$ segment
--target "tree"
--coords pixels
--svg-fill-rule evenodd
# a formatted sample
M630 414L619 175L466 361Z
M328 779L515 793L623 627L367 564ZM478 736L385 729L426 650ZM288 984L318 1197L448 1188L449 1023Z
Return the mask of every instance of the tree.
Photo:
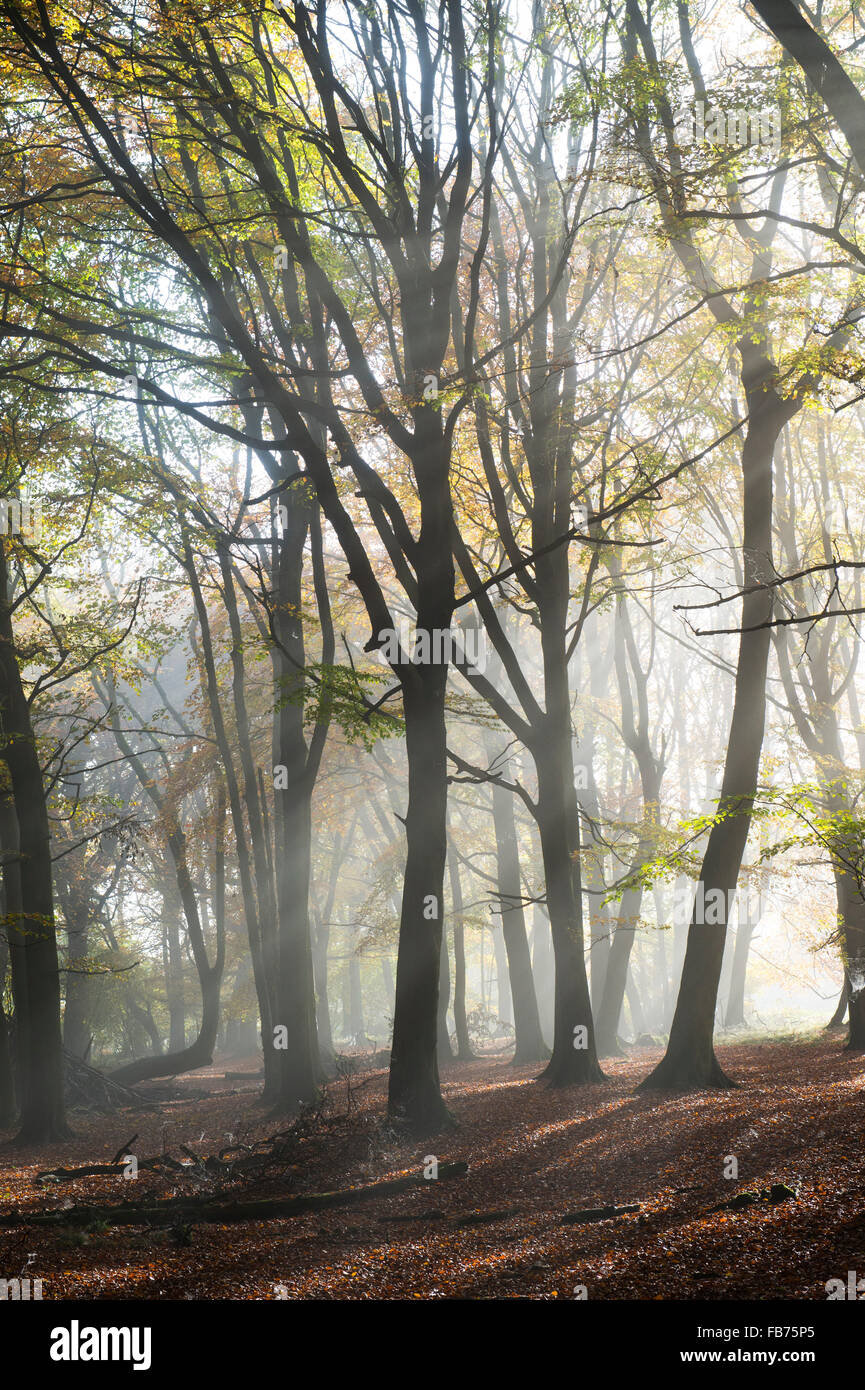
M6 539L0 540L0 728L2 732L2 758L8 770L14 808L15 846L4 844L4 853L17 855L20 908L10 910L7 897L7 921L12 962L18 1056L20 1122L19 1143L55 1142L69 1136L65 1118L60 1005L60 978L51 866L50 830L39 754L16 651L12 616L15 606L9 569Z
M451 299L459 277L468 219L479 194L480 223L471 215L471 300L463 349L470 360L489 201L486 191L501 137L493 90L499 10L490 2L466 21L457 0L448 0L432 23L419 3L349 7L338 39L321 0L268 13L235 16L191 5L178 17L164 4L147 21L132 14L119 23L112 6L102 5L62 28L45 9L26 16L12 5L3 11L29 69L68 113L80 156L127 218L139 222L151 246L168 255L202 305L202 326L276 434L265 446L280 458L278 485L285 486L299 457L342 547L372 623L371 650L395 627L357 526L335 481L341 467L353 474L391 564L424 633L448 629L454 602L449 472L453 433L469 394L462 388L447 411L435 394L451 348ZM434 1061L445 854L446 762L444 704L447 667L401 655L393 662L405 713L409 769L406 860L389 1100L392 1114L423 1130L446 1119ZM372 426L411 470L421 521L416 535L390 487L362 454L377 451ZM50 335L70 358L119 379L129 372L102 331L83 349L74 343L68 315ZM388 353L397 390L384 390L356 324L365 311L392 304L395 317L380 318L375 351ZM124 118L141 126L141 72L146 68L150 110L141 145L131 150L120 129ZM151 377L137 383L144 396L201 418L198 408L173 396ZM179 143L172 190L158 175L162 134ZM486 122L487 156L476 161L470 139L481 118ZM348 51L363 70L369 98L355 97ZM84 79L79 41L95 59L96 84ZM324 247L314 229L321 214L331 223L331 243ZM103 53L115 54L123 75L120 85L103 62ZM405 54L412 49L418 80L409 80ZM327 430L339 457L326 452L320 430ZM139 345L135 330L124 335L127 351ZM164 333L158 347L170 356L172 345Z
M664 768L665 746L656 753L649 734L648 671L641 665L634 634L624 598L621 594L617 597L616 618L615 659L622 712L622 736L638 765L642 799L642 823L637 844L628 871L629 882L621 898L615 931L606 965L598 1019L598 1043L600 1056L613 1055L617 1052L617 1033L627 985L629 961L643 896L640 871L656 852L660 820L660 789ZM635 686L636 716L631 691L631 679ZM649 668L654 655L650 651ZM618 569L615 558L611 563Z
M725 905L735 890L756 793L765 717L765 693L773 606L772 511L772 461L780 434L815 389L819 375L807 370L781 392L766 317L758 302L744 315L735 308L695 243L687 197L690 186L677 145L673 109L666 94L651 31L636 0L628 0L624 55L634 63L641 52L649 76L657 86L663 149L670 162L670 176L663 173L645 105L634 116L637 139L669 240L694 287L718 322L736 342L746 414L742 456L742 559L744 583L734 699L717 816L706 845L700 877L706 891L720 892ZM730 1085L712 1049L714 1020L726 935L726 919L712 930L697 915L695 900L677 1003L665 1058L642 1084L642 1089ZM764 283L772 271L776 224L769 217L759 232L752 225L760 210L752 208L733 221L750 262L749 284ZM684 44L698 93L706 91L693 48L686 9L679 12ZM831 350L841 345L849 335L849 314L845 311L828 342ZM782 167L773 178L769 208L776 206L786 176Z

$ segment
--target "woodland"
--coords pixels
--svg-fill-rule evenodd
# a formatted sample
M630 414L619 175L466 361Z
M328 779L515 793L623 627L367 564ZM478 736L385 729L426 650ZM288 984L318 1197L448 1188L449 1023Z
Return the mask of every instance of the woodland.
M0 1295L47 1300L240 1299L824 1300L865 1261L865 599L865 17L848 0L0 0Z

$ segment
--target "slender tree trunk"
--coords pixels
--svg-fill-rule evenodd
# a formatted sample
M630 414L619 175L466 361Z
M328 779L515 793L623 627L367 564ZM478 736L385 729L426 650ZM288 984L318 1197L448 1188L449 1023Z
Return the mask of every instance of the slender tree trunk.
M594 1083L604 1079L598 1061L584 950L580 817L574 774L571 699L568 676L567 640L570 587L567 550L561 546L539 557L536 564L536 591L540 621L546 712L542 720L536 722L530 747L537 772L537 800L534 812L539 829L555 965L553 1052L542 1076L555 1085ZM551 471L548 453L553 441L541 439L546 427L536 419L535 462L540 495L536 502L537 521L533 522L533 544L543 544L559 526L570 499L571 472L561 464L568 450L554 449L560 465Z
M14 1053L12 1059L12 1079L19 1114L28 1079L26 1052L29 1030L26 1024L27 1011L25 937L21 930L21 893L18 830L11 787L7 785L0 790L0 847L3 853L2 877L5 932L4 948L8 946L14 1025ZM0 773L8 783L8 769L0 763Z
M743 351L743 374L750 420L742 454L744 493L743 519L744 597L733 709L719 803L719 815L710 832L701 871L705 894L720 889L724 905L721 924L704 924L692 913L678 998L666 1054L639 1089L727 1087L732 1084L718 1064L713 1045L714 1021L726 936L726 906L735 887L751 822L751 809L756 791L765 719L766 687L773 591L759 587L774 575L772 560L772 465L774 449L781 430L797 407L781 400L772 389L762 389L768 375L762 358L755 372L749 369L750 358L747 348Z
M170 870L163 883L162 894L161 917L163 944L163 960L167 1008L169 1017L169 1029L168 1052L180 1053L186 1045L186 1008L184 996L183 965L180 938L179 918L182 910L176 890L176 885Z
M500 786L493 785L493 813L497 855L499 904L501 913L503 942L506 950L515 1033L514 1064L545 1060L549 1055L542 1038L523 907L518 845L512 793Z
M166 1076L170 1076L197 1069L211 1063L219 1025L221 975L211 968L201 980L202 1014L197 1036L194 1043L177 1054L157 1054L139 1059L114 1070L110 1076L125 1085L132 1086L143 1080Z
M456 852L452 845L448 849L447 861L451 891L454 949L454 990L453 1007L458 1059L462 1061L472 1060L474 1056L468 1030L466 1008L466 971L462 889Z
M576 822L572 807L573 787L569 758L561 758L562 742L550 740L548 748L538 754L538 820L555 965L553 1050L543 1076L555 1085L594 1083L604 1079L597 1058L587 976L585 968L581 896L574 890L579 881L578 847L572 840Z
M4 543L0 542L0 725L2 729L2 757L8 767L17 823L20 869L21 913L17 928L11 933L20 948L13 952L13 968L22 976L20 993L26 997L26 1011L16 1023L24 1037L22 1052L24 1080L21 1097L21 1124L18 1140L22 1143L51 1142L69 1137L65 1116L58 948L54 909L49 822L41 767L16 653L9 598L9 580Z
M631 1015L631 1021L635 1040L647 1031L644 1011L638 986L632 968L628 973L626 989L626 995Z
M848 1048L855 1051L865 1048L865 863L862 838L858 829L854 795L848 785L845 759L837 710L837 696L833 695L834 674L830 667L828 649L822 644L818 655L806 646L810 666L807 703L810 710L807 716L796 694L787 644L782 640L778 645L781 674L792 712L804 741L814 757L824 796L821 812L828 811L834 823L829 845L832 854L849 1020ZM859 724L856 700L851 699L851 713ZM824 552L829 561L831 554L827 539ZM861 759L863 747L858 737Z
M443 881L446 853L446 738L444 712L445 666L416 667L403 686L409 788L406 821L407 847L396 980L394 1029L389 1084L389 1114L392 1120L406 1123L418 1134L434 1132L450 1119L441 1096L436 1051L438 1026L437 1015L443 905Z
M315 998L308 904L311 862L311 804L307 786L277 793L277 822L278 849L276 861L279 934L279 964L278 1015L273 1023L286 1023L290 1045L278 1053L280 1084L278 1104L288 1110L316 1098L319 1082L319 1050L315 1013ZM288 738L283 738L282 759L287 757Z
M842 1027L848 1008L848 994L849 986L847 976L845 970L844 979L837 1004L833 1015L825 1027L827 1031L833 1030Z
M663 761L654 754L649 733L648 677L641 664L624 594L617 598L614 644L615 661L622 711L622 731L627 746L637 762L641 784L642 824L639 840L628 875L633 880L655 852L659 825L659 806ZM609 953L598 1017L598 1047L600 1056L613 1055L618 1051L617 1034L627 981L632 948L640 918L643 895L643 884L638 880L623 893L615 933ZM617 558L610 562L610 574L621 581L621 567ZM644 1027L636 1030L636 1036L645 1031Z
M381 958L383 988L385 993L386 1007L392 1018L394 994L394 977L390 957L386 954Z
M825 804L837 827L832 836L830 845L833 862L849 1015L848 1050L865 1050L865 881L865 858L861 834L858 830L853 800L844 775L844 760L837 714L829 701L823 700L818 717L818 767L824 788ZM826 678L829 672L821 671L814 681L815 691L818 695L825 693L830 683Z
M671 1027L675 1006L681 986L681 981L688 936L688 928L687 919L683 917L678 907L690 885L689 879L681 874L675 881L673 897L672 956L673 954L671 1003L668 1011L666 1027Z
M665 896L660 884L656 884L653 889L656 920L655 947L656 957L656 1018L658 1030L665 1031L670 1013L670 981L667 944L668 932L666 927Z
M277 1105L289 1110L316 1097L321 1079L309 913L312 851L312 797L315 775L308 762L303 702L286 698L304 681L294 662L304 663L302 580L305 542L309 526L309 513L296 489L287 489L289 500L277 567L274 624L278 645L273 656L277 669L276 688L280 705L275 729L274 752L276 763L286 769L285 785L275 791L277 852L275 857L278 922L278 972L274 1023L286 1025L290 1045L277 1054L279 1083Z
M66 1051L76 1058L84 1058L91 1035L88 1025L91 982L85 971L89 936L86 904L70 883L69 891L60 897L64 910L67 946L63 1019L63 1044Z
M546 1043L551 1044L553 1036L554 1018L554 964L551 935L549 921L542 911L540 904L535 904L532 934L532 965L542 1031L542 1035Z
M224 859L224 793L220 789L216 811L214 866L216 913L216 948L213 965L209 963L196 897L188 866L186 835L169 811L167 842L175 873L178 892L185 916L190 946L200 982L202 1011L197 1037L193 1043L179 1052L139 1059L114 1071L111 1076L125 1085L135 1085L138 1081L194 1070L210 1064L219 1028L221 987L225 958ZM127 754L134 767L138 761L129 749ZM168 809L160 803L163 816Z
M445 707L448 661L433 659L428 665L415 662L397 667L402 689L408 776L408 802L405 819L406 855L400 923L388 1105L389 1119L409 1127L419 1135L435 1132L452 1120L441 1096L436 1052L439 974L444 901L444 877L447 849L447 745ZM454 520L449 478L450 446L444 435L441 413L433 407L422 406L415 410L415 445L412 463L418 482L421 521L416 549L417 599L417 629L432 641L435 632L448 630L454 613L455 583L453 554ZM427 351L428 309L421 296L408 308L418 330L417 344Z
M450 974L447 925L443 924L440 960L438 1015L438 1054L440 1062L444 1060L451 1061L453 1057L447 1019L450 997Z
M608 959L598 1020L598 1057L623 1055L618 1039L620 1020L628 981L629 963L642 903L643 888L639 885L626 891L622 897L614 936ZM645 861L645 853L639 852L632 870Z
M839 881L845 964L845 982L847 986L847 1003L849 1011L849 1030L846 1050L859 1051L865 1050L865 902L861 884L857 882L855 874L849 870L835 875Z
M332 1063L334 1056L334 1049L330 1019L327 958L330 935L330 925L316 916L315 946L313 962L316 997L316 1025L322 1063L327 1064Z
M5 995L8 961L8 950L5 932L0 930L0 1130L13 1126L16 1115L15 1089L11 1050L11 1029L5 1006ZM4 916L6 916L5 891L1 898Z
M127 997L126 1004L128 1018L136 1023L144 1030L150 1041L152 1055L161 1056L163 1051L161 1038L150 1008L144 1008L131 998ZM89 1043L89 1034L81 1053L74 1054L82 1057L86 1054ZM131 1025L129 1029L131 1035ZM71 1050L67 1046L67 1051Z
M604 870L606 855L601 839L595 840L595 826L600 826L601 820L595 765L595 728L589 723L583 728L580 743L575 754L575 768L583 773L578 783L580 805L584 808L591 825L587 832L585 861L582 873L586 890L589 924L590 989L593 1015L597 1019L601 1003L613 934L612 912L604 900ZM592 648L589 682L593 706L606 698L611 661L600 649L599 626L596 614L588 625L582 641Z
M851 805L851 796L841 772L844 767L839 727L834 710L826 708L823 714L821 734L822 753L818 763L824 783L827 808L840 826L831 843L846 986L849 1028L846 1049L856 1051L865 1050L865 882L865 861L861 835L857 828L856 814Z
M725 1027L730 1028L744 1027L746 1021L744 1007L748 956L751 942L759 921L751 919L750 914L743 916L741 912L737 924L725 1020Z
M242 692L242 640L239 632L232 577L223 553L221 558L225 600L232 638L233 697L245 796L255 832L254 843L250 845L234 754L228 735L217 674L210 620L189 539L184 535L184 566L190 585L201 637L203 678L214 734L222 761L234 835L237 863L261 1021L265 1080L264 1097L280 1108L283 1102L280 1060L290 1049L277 1052L277 1026L284 1025L289 1040L292 1034L288 1022L275 1016L286 1009L277 1003L280 981L277 943L272 915L266 910L272 898L271 866L265 852L264 832L259 815L263 810L250 758L245 705ZM190 940L194 950L196 937L201 937L194 897L184 907L187 923L191 924L190 908L194 910L195 930L190 929ZM256 882L252 863L257 863L264 879ZM207 956L201 947L205 962L198 970L203 983ZM288 866L280 856L280 871L285 873Z
M507 954L501 928L491 924L491 935L496 974L496 1014L499 1024L507 1026L513 1023L510 984L508 973Z
M10 1027L1 1001L0 1004L0 1130L12 1127L15 1121L16 1113L14 1078L12 1069Z
M246 820L240 812L240 784L232 785L232 809L251 962L261 1024L264 1079L263 1100L279 1105L281 1097L280 1063L275 1044L275 1011L278 988L277 902L272 863L269 820L262 780L257 775L246 699L244 641L236 598L234 578L227 551L221 547L219 553L225 603L231 636L232 696ZM225 743L218 689L208 668L208 693L218 738ZM279 687L284 664L276 647L272 659L276 711L288 692ZM274 587L278 591L284 584L284 554L274 555ZM274 712L272 738L274 764L279 763L279 715ZM277 592L274 627L279 635L282 606ZM294 543L302 549L305 527L301 521L301 538ZM233 766L229 770L230 783L236 782Z
M356 1046L362 1046L365 1038L365 1027L363 1009L361 985L360 962L356 950L352 949L349 956L348 965L349 1007L350 1013L349 1022L350 1034Z

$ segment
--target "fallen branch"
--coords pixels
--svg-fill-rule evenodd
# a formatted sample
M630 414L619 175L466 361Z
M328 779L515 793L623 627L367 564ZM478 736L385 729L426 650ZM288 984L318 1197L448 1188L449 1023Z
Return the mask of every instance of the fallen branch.
M191 1162L184 1163L175 1159L168 1152L137 1161L137 1172L165 1168L175 1173L205 1173L210 1176L219 1175L230 1179L252 1172L264 1172L270 1167L288 1163L290 1142L297 1137L298 1131L296 1125L258 1142L250 1147L242 1144L233 1144L222 1149L219 1154L202 1157L185 1144L178 1146ZM137 1133L125 1142L109 1162L75 1167L57 1167L36 1174L36 1182L74 1181L79 1178L125 1173L130 1149L138 1138Z
M155 1109L153 1103L130 1088L69 1053L64 1048L64 1065L66 1101L69 1107L93 1110L110 1115L120 1109Z
M77 1167L58 1167L53 1169L40 1171L35 1178L36 1183L72 1181L85 1177L108 1175L112 1174L122 1176L127 1169L127 1162L113 1160L109 1163L89 1165ZM165 1153L152 1158L139 1160L136 1167L138 1172L165 1167L176 1173L188 1171L191 1166L180 1163L169 1154Z
M598 1208L584 1209L569 1213L562 1217L559 1224L578 1224L611 1219L622 1214L632 1213L639 1210L641 1203L619 1206L608 1205Z
M112 1164L117 1164L130 1153L132 1146L139 1138L137 1131L133 1136L122 1145L116 1152L112 1160Z
M250 1202L217 1202L211 1197L193 1199L185 1197L148 1205L133 1203L110 1206L78 1206L42 1213L14 1213L0 1217L0 1226L88 1226L98 1222L113 1226L150 1225L187 1220L197 1222L229 1224L237 1222L288 1218L308 1212L371 1200L418 1186L428 1186L429 1182L422 1174L412 1174L363 1187ZM464 1175L469 1170L466 1162L439 1163L437 1180Z

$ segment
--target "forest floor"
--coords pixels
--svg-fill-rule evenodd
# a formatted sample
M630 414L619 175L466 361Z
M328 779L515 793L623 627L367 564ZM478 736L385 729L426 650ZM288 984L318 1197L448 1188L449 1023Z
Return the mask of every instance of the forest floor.
M229 1190L233 1200L322 1192L422 1172L427 1156L467 1162L469 1172L354 1205L259 1222L192 1225L191 1229L0 1226L0 1277L42 1277L44 1299L572 1299L581 1284L589 1299L826 1299L826 1280L865 1270L865 1057L843 1052L841 1035L720 1046L717 1055L740 1088L716 1093L633 1095L635 1086L661 1054L651 1048L605 1063L606 1083L554 1091L535 1081L538 1066L513 1067L501 1058L447 1065L442 1088L458 1126L421 1145L396 1138L383 1122L387 1072L363 1072L330 1084L325 1108L291 1140L290 1163ZM74 1140L40 1149L16 1149L0 1134L0 1215L118 1202L212 1192L222 1182L200 1172L141 1172L133 1182L113 1175L39 1183L36 1174L50 1167L107 1163L135 1130L140 1160L166 1151L183 1160L183 1143L200 1156L269 1136L287 1123L266 1116L252 1083L225 1082L217 1076L243 1065L227 1060L176 1083L191 1093L152 1111L132 1111L109 1117L73 1113ZM799 1199L712 1213L710 1209L742 1192L767 1188L777 1182L797 1190ZM581 1209L633 1205L640 1210L604 1220L562 1224L562 1218ZM730 1155L738 1162L738 1181L724 1177Z

